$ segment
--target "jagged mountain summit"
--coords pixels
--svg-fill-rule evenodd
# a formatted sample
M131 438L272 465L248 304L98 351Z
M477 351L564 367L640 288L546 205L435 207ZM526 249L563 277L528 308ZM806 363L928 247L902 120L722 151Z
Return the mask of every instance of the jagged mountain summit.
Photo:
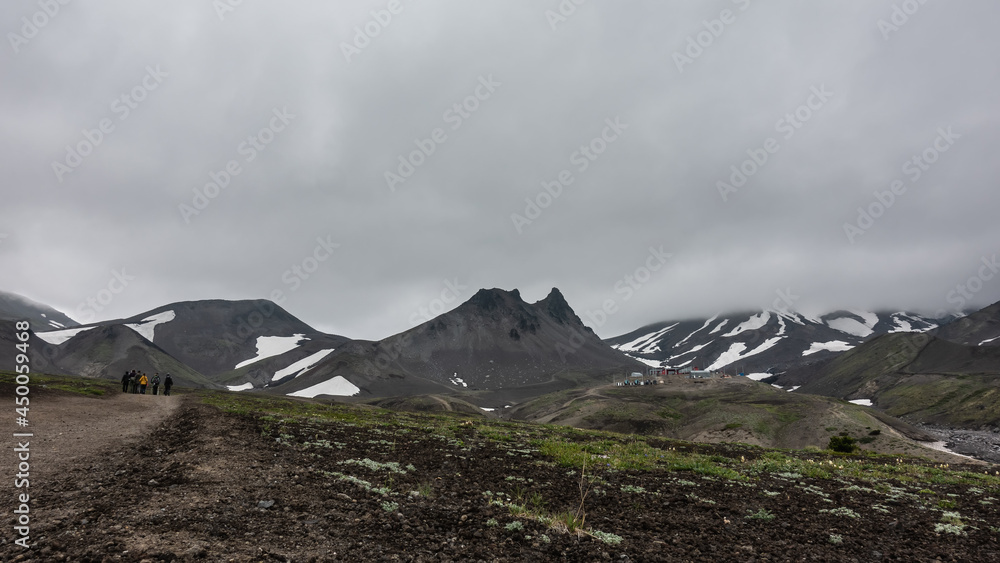
M358 387L359 393L366 396L387 396L402 388L426 392L482 390L536 386L550 384L565 388L570 379L607 376L628 369L642 369L640 363L609 347L580 320L558 289L553 289L547 297L535 303L526 303L517 290L482 289L460 306L412 329L377 342L355 342L331 354L304 376L279 387L283 391L321 390L326 382L338 378Z
M897 312L838 311L818 317L811 317L788 311L765 310L727 315L717 315L707 319L695 319L657 323L605 341L611 346L649 365L680 368L686 367L748 373L761 373L781 370L832 356L855 347L871 337L894 332L925 332L937 328L940 321L912 313Z

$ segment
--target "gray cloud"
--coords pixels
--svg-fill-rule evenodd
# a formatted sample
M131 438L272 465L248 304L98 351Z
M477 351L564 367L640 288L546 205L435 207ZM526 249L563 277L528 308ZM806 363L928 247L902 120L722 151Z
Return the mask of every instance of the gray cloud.
M0 52L0 156L5 174L0 211L0 287L55 306L71 315L123 269L134 278L96 317L129 316L173 300L259 297L281 290L287 310L317 327L360 338L377 338L405 329L414 312L431 302L452 279L470 287L517 287L533 301L557 285L581 314L614 300L618 310L596 329L606 337L658 320L769 305L779 289L792 288L802 308L904 308L931 311L956 307L955 288L978 276L983 259L997 254L996 149L1000 135L994 22L1000 9L986 0L959 4L871 1L808 3L760 1L585 3L552 28L546 11L559 11L559 1L474 3L403 2L385 27L372 21L390 2L243 4L220 17L209 2L183 2L166 9L136 2L69 3L15 51L9 40L41 7L27 2L0 7L0 27L9 41ZM60 183L52 167L104 120L115 127ZM960 136L914 181L903 166L949 127ZM779 147L724 201L717 187L770 139ZM906 187L852 243L845 231L896 179ZM195 216L180 211L232 160L241 171ZM384 178L439 130L445 137L393 192ZM814 87L833 93L788 135L787 116L808 105ZM982 280L966 304L981 305L1000 299L1000 279ZM629 281L660 246L673 256L643 283ZM252 162L245 142L271 125L275 109L294 115L281 131L264 131ZM305 277L285 272L311 265L318 237L340 244ZM121 97L151 84L147 66L166 74L123 116ZM885 38L878 21L891 22L894 6L917 10ZM526 198L548 205L518 231L512 213L528 217ZM379 32L347 59L344 50L366 26ZM573 178L555 198L540 195L565 169ZM628 125L613 142L595 142L614 119ZM581 146L604 149L582 170ZM487 97L479 80L498 82ZM678 69L677 56L698 53Z

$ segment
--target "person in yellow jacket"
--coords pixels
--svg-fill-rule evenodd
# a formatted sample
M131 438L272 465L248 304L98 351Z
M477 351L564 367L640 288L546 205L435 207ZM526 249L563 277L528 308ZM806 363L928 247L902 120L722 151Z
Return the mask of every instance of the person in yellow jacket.
M146 389L148 384L148 379L145 373L143 373L139 381L140 389L140 394L145 394Z

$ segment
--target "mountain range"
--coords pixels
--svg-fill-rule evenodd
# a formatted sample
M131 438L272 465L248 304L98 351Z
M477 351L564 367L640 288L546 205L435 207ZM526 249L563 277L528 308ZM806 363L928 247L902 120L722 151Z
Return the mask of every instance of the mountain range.
M583 323L557 288L536 303L525 302L517 290L483 289L458 307L399 334L376 341L356 340L315 330L273 302L212 300L172 303L133 317L80 325L54 309L11 294L0 294L0 319L30 319L35 330L29 342L33 371L115 379L128 369L172 374L179 385L313 397L330 396L371 401L394 397L430 397L429 403L461 408L516 403L567 390L607 383L627 372L644 371L647 366L706 369L745 374L789 390L863 402L913 421L971 427L1000 426L1000 336L1000 302L957 319L935 319L908 312L839 311L815 317L777 309L658 323L603 341ZM13 366L14 323L0 323L0 363Z
M594 378L604 381L617 372L642 369L642 364L607 346L590 328L586 327L556 288L538 303L525 303L517 290L483 289L457 308L402 333L377 341L356 340L315 330L269 300L235 301L214 300L174 303L129 318L35 332L30 342L33 369L52 373L116 379L128 369L172 374L180 385L247 390L253 389L303 396L332 395L365 398L417 394L527 389L529 394L564 388ZM36 311L19 308L6 318L39 318ZM0 339L13 342L13 328L6 323Z
M929 318L915 313L895 312L839 311L816 317L779 309L716 316L706 319L692 319L661 322L606 340L611 346L650 366L680 368L687 367L714 370L725 370L731 373L765 373L776 372L828 357L853 348L878 335L899 332L927 332L950 320Z

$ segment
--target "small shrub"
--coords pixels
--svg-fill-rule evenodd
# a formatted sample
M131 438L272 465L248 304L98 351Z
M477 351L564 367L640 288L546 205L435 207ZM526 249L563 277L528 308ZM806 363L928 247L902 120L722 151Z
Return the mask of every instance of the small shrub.
M602 532L597 530L591 532L592 536L601 541L607 544L612 545L618 545L624 540L621 536L611 533Z
M519 521L514 521L505 525L505 530L510 531L518 531L523 530L523 524Z
M756 513L750 512L746 518L747 519L756 519L764 521L769 521L774 519L775 515L769 511L761 507Z
M853 518L860 518L860 515L856 512L848 508L844 507L839 507L834 509L822 509L818 511L821 513L827 513L835 515L848 517Z
M381 507L384 511L392 513L397 511L399 507L398 503L387 501L381 502Z
M948 533L956 535L962 535L966 532L963 531L964 526L946 523L936 523L934 531L937 533Z
M842 435L831 437L828 445L828 449L840 453L853 453L857 448L856 440L849 436Z
M486 526L491 527L495 527L499 525L498 521L494 518L491 518L486 521Z
M841 535L837 534L830 534L828 539L829 543L833 544L834 545L840 545L843 543L843 539Z

